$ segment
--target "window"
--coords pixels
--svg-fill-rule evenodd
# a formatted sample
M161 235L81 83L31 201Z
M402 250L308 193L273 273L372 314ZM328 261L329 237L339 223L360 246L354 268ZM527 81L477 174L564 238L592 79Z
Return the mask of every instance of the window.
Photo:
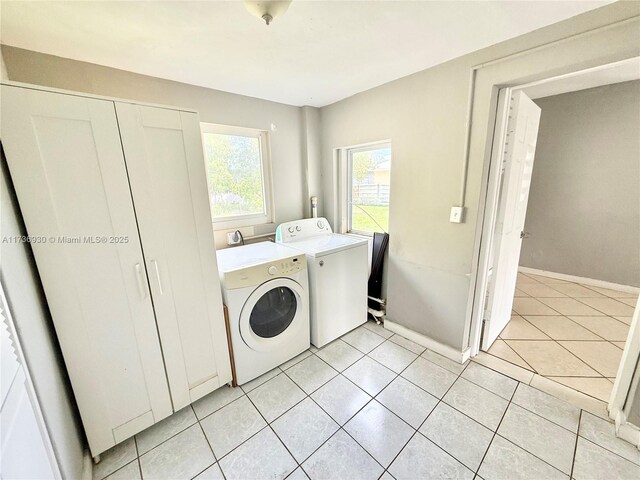
M270 181L267 142L267 133L262 131L236 127L232 127L203 123L201 125L212 220L220 228L236 227L271 222Z
M391 154L391 145L386 143L356 148L346 149L347 165L347 230L349 232L371 234L375 232L388 232Z

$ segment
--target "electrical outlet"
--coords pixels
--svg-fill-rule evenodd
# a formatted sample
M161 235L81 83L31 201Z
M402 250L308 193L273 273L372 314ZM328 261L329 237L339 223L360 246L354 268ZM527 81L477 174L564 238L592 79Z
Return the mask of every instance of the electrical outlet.
M450 218L450 222L453 223L462 223L463 219L464 207L458 206L453 206L451 207Z

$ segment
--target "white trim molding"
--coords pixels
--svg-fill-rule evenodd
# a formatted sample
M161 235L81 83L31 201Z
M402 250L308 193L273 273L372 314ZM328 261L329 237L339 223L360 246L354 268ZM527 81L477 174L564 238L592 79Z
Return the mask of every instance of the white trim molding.
M624 349L608 405L609 417L615 421L616 429L616 435L640 448L640 431L638 427L627 422L628 415L636 387L640 388L637 384L640 374L637 370L640 357L640 300L636 306L632 319Z
M463 365L470 357L470 349L468 348L462 352L452 347L437 341L429 337L414 331L397 323L391 321L385 318L384 323L384 328L390 331L406 338L424 347Z
M636 426L628 422L625 412L622 410L617 410L614 418L615 424L616 436L632 444L637 448L640 449L640 429Z
M632 286L619 284L611 282L566 274L553 272L520 266L517 270L522 273L535 275L578 283L591 286L621 291L631 293L640 294L640 288Z

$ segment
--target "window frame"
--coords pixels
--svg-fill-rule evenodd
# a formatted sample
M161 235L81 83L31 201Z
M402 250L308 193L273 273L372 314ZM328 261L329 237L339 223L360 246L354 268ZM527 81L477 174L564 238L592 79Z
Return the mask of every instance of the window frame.
M372 237L374 232L355 230L352 227L352 219L353 207L352 203L353 183L353 155L357 153L388 148L391 150L391 162L393 162L393 152L391 140L384 140L365 144L342 148L341 157L342 163L341 174L342 179L341 194L342 198L341 207L342 212L341 219L341 232L363 236Z
M224 230L226 229L273 223L273 198L271 161L269 135L267 131L258 129L218 124L204 122L200 122L200 127L202 139L204 165L207 178L207 190L209 194L209 202L211 202L211 193L208 189L208 173L206 165L207 160L204 145L204 134L207 133L234 136L240 136L253 138L257 138L259 142L260 158L263 193L263 213L235 215L231 216L211 218L214 230Z

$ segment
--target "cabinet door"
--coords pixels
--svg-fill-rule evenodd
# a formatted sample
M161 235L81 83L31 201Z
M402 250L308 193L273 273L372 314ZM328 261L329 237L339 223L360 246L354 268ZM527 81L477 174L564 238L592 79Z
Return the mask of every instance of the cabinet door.
M33 237L33 251L92 453L96 455L170 414L172 409L138 233L113 102L2 85L2 141L28 233Z
M115 103L147 268L149 272L152 294L173 402L176 410L192 402L231 380L231 374L208 196L198 116L194 113L122 103Z

